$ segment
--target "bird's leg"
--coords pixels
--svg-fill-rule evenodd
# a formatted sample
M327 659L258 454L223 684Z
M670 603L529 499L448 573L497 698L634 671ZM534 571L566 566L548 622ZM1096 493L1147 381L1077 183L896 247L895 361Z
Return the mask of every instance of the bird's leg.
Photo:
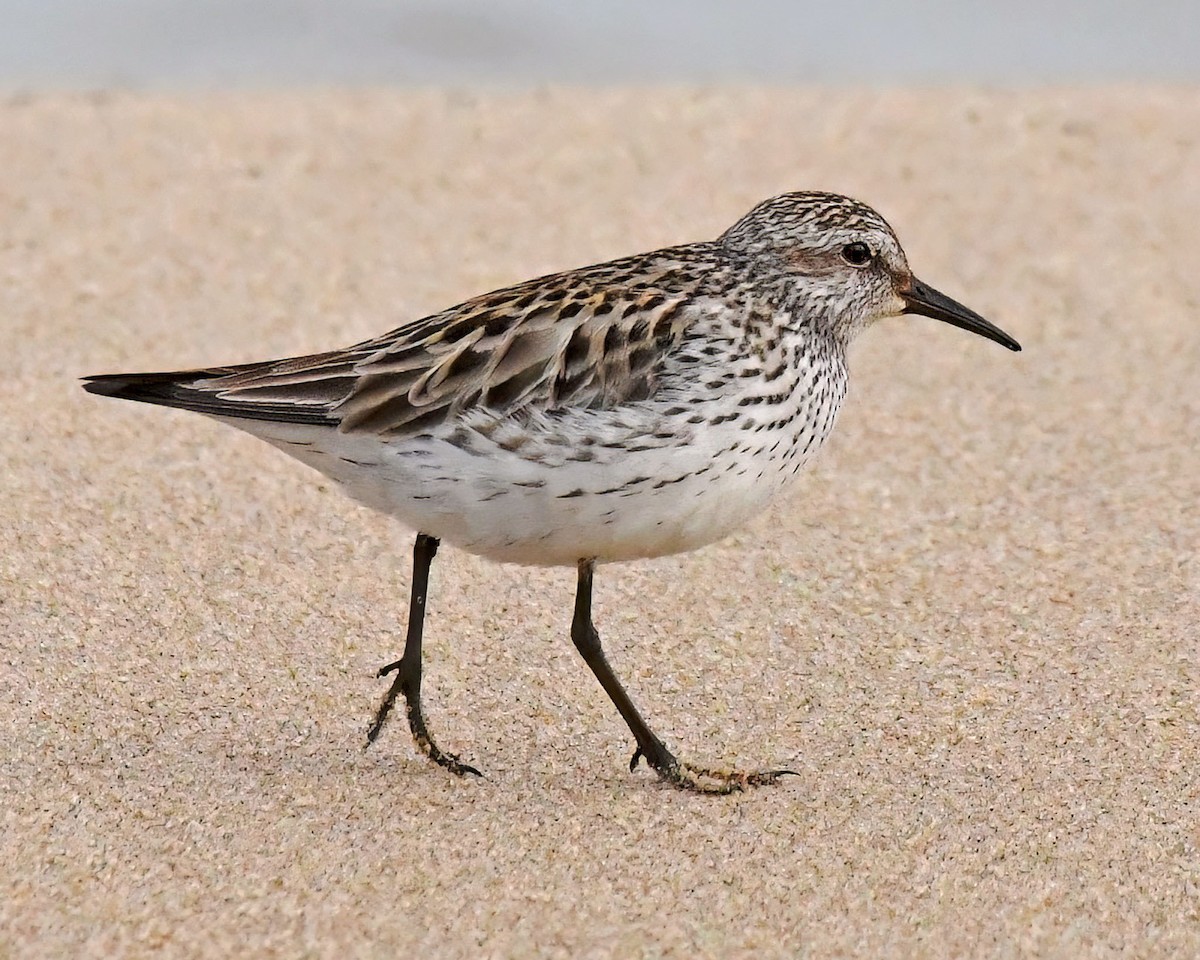
M393 706L398 694L402 693L406 701L406 711L411 733L418 749L433 761L459 775L471 774L480 775L479 771L465 763L456 756L440 750L429 735L421 708L422 649L423 625L430 566L440 544L437 538L420 533L416 537L413 555L413 575L406 643L402 658L381 668L377 674L380 678L395 670L397 675L380 705L368 733L368 745L376 740Z
M775 784L782 776L794 773L786 770L753 772L721 771L696 767L679 761L646 724L609 665L591 617L591 604L594 561L584 560L578 563L578 584L571 633L574 644L628 725L638 745L630 762L630 771L634 770L639 760L644 758L663 780L678 788L706 794L728 794L753 786Z

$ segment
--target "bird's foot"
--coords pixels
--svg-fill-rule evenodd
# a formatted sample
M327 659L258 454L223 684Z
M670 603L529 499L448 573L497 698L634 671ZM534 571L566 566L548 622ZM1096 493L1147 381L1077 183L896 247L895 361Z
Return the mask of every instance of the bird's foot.
M433 740L427 729L421 708L419 696L410 693L404 688L403 677L398 676L381 702L367 735L368 746L377 739L399 693L405 693L407 717L414 742L418 750L429 759L458 776L472 775L482 777L482 773L456 755L442 751ZM377 676L381 677L401 667L401 660L379 669Z
M652 758L639 747L630 760L630 771L634 770L643 757L662 780L679 789L707 795L725 795L744 791L751 787L776 785L783 776L798 776L797 772L785 769L758 771L721 770L696 766L680 761L664 748L658 756Z

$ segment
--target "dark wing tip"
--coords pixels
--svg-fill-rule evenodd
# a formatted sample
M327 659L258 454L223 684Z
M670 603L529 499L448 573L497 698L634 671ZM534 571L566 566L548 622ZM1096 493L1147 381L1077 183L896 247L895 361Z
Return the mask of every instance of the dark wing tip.
M192 387L196 381L212 376L216 371L192 371L96 375L84 378L83 388L93 394L207 413L217 413L217 406L224 406L217 396Z
M118 395L126 382L121 377L115 376L98 375L83 378L83 388L90 393L103 396L111 396Z
M333 423L325 407L275 401L262 402L251 399L234 399L221 395L219 389L194 386L198 381L211 380L237 372L244 368L232 367L173 372L95 375L84 378L83 387L89 393L182 409L209 415L240 419L327 425Z
M136 375L112 374L114 375L93 375L83 378L82 386L88 392L96 395L123 398L137 399Z
M182 400L183 388L205 374L192 370L191 372L92 375L84 378L83 387L86 391L93 394L147 402L165 403L172 399Z

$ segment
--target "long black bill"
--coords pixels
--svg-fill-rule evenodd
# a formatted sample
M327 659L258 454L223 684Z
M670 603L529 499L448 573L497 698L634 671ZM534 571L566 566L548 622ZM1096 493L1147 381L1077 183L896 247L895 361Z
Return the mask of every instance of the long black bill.
M1021 351L1021 346L1017 341L996 326L963 305L913 277L908 290L900 293L907 306L906 312L930 317L988 338L1014 351Z

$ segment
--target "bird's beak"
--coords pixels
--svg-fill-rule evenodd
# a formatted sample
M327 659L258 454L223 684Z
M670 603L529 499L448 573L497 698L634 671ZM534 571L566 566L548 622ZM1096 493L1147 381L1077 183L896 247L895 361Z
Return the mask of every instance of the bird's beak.
M918 314L939 320L995 341L1013 351L1021 351L1021 346L1017 341L996 326L963 305L913 277L907 289L901 291L900 295L906 304L905 313Z

